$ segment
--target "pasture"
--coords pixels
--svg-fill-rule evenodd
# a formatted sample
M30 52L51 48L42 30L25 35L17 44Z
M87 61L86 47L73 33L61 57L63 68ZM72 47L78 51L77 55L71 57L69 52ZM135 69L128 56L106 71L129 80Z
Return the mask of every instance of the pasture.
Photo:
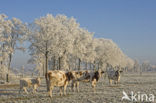
M53 93L53 97L51 98L49 97L47 92L46 89L46 84L44 79L42 79L42 81L41 85L38 89L37 93L33 94L32 91L32 89L28 89L29 93L29 94L24 93L19 94L19 82L18 80L14 81L13 80L10 84L0 85L0 103L132 103L131 101L125 100L122 101L123 91L125 91L129 96L131 91L132 91L138 94L139 96L138 91L140 94L145 93L148 95L149 94L154 94L152 95L156 96L156 73L144 73L140 76L139 74L129 73L123 73L121 77L120 83L116 85L116 84L109 85L108 78L104 76L98 81L96 88L96 93L92 92L91 84L90 83L86 83L80 82L80 91L79 93L75 92L72 92L70 88L71 84L68 85L67 90L67 95L63 96L60 96L59 93L59 88L57 87L55 87ZM146 103L145 101L143 102L138 101L134 103ZM156 103L156 98L155 101Z

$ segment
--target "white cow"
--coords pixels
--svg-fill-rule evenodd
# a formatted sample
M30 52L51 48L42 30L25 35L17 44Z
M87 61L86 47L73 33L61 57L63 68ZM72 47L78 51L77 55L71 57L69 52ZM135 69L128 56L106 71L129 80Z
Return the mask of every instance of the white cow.
M41 80L38 76L38 78L22 78L20 81L20 87L19 94L23 88L24 90L28 95L27 87L28 88L33 87L33 93L35 93L37 89L40 85L41 84Z
M114 80L114 83L117 84L118 84L120 80L121 74L123 71L119 70L108 70L107 73L109 81L110 86L112 84L112 80Z

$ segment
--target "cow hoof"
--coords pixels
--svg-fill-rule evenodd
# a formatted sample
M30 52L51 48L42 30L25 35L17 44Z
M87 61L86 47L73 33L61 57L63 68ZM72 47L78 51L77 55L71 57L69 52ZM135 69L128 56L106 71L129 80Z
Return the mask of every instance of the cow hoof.
M48 97L52 98L52 96L50 96Z
M49 95L50 98L52 98L52 95Z

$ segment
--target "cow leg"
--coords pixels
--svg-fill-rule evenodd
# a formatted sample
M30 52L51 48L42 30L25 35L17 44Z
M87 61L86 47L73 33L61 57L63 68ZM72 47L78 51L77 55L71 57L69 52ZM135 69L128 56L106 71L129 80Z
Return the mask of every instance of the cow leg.
M33 93L36 93L37 89L37 85L33 85Z
M119 80L118 81L117 79L116 84L119 84Z
M75 92L75 82L73 80L72 83L71 87L73 92Z
M77 92L79 92L79 82L76 83Z
M20 87L19 94L20 94L22 89L24 88L22 87Z
M92 86L94 94L96 91L95 87L96 85L96 80L95 78L92 82Z
M28 94L28 92L26 88L27 87L23 87L24 91Z
M68 84L68 82L66 82L64 86L64 95L66 95L66 88Z
M120 79L120 75L117 80L117 83L119 83Z
M112 85L112 81L113 80L109 79L109 84Z
M63 93L62 92L62 87L60 87L60 95L61 97Z
M118 81L114 80L114 84L117 84L117 82Z
M49 89L49 96L52 97L52 91L54 87L52 86L50 86Z

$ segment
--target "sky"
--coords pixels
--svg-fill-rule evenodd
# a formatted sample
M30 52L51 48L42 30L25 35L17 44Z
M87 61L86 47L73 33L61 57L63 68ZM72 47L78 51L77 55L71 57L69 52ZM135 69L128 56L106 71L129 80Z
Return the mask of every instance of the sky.
M156 45L155 47L156 41L156 0L0 0L0 14L2 13L6 14L10 18L15 17L20 19L24 22L32 23L35 18L38 18L44 16L48 13L55 15L59 14L63 14L69 17L74 17L79 22L81 27L88 29L88 31L95 33L94 37L99 38L105 38L112 39L121 49L124 53L133 59L137 59L141 62L145 61L149 61L153 64L156 64ZM24 53L17 51L14 56L14 59L12 65L18 67L26 63L29 57L28 52ZM26 45L28 44L23 44Z

